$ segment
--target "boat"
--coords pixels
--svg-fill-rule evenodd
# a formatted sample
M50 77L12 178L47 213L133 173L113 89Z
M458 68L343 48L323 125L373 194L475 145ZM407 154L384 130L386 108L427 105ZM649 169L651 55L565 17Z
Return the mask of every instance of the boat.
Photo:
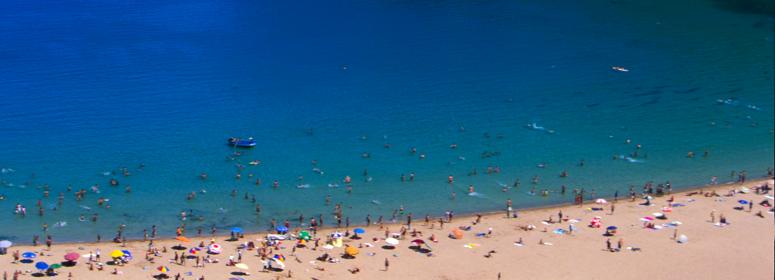
M231 146L247 148L251 148L256 146L257 142L251 137L246 139L243 139L232 137L227 140L229 145Z
M617 66L613 66L612 69L617 71L624 72L629 72L629 69L623 68L625 67Z

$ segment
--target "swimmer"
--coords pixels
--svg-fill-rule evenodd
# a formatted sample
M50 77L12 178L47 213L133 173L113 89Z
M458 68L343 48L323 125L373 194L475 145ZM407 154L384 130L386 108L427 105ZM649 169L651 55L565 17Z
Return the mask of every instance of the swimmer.
M449 175L448 178L448 184L450 184L454 183L454 177L451 175Z
M345 176L344 180L343 180L345 184L350 184L352 179L351 178L350 176Z
M473 185L469 185L468 189L468 193L470 194L475 192L474 186Z

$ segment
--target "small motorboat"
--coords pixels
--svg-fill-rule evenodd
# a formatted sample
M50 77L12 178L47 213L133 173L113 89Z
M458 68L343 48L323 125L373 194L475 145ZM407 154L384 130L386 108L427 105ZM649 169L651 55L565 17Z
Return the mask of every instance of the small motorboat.
M623 72L629 72L629 69L623 68L625 67L617 66L613 66L612 69L616 71Z
M246 139L243 139L232 137L227 140L229 145L231 146L247 148L251 148L256 146L257 142L251 137Z

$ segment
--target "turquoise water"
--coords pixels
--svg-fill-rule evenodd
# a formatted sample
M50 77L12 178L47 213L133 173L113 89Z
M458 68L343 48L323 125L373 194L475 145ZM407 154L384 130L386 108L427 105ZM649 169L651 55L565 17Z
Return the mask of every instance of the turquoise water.
M181 223L178 213L191 210L204 221L185 221L190 232L199 227L267 229L270 220L325 215L327 225L332 222L333 203L341 202L354 223L362 223L366 214L388 218L402 205L417 217L453 210L459 213L501 209L508 197L520 208L572 201L572 195L529 196L531 177L541 176L536 190L583 187L605 197L651 181L669 181L678 188L705 183L714 175L729 181L731 170L748 170L750 177L761 177L773 163L773 13L751 1L732 6L722 1L691 1L594 1L590 3L530 1L415 1L268 3L217 1L182 1L165 4L116 1L89 1L41 6L21 1L9 2L0 14L0 167L7 169L1 175L0 225L0 237L28 243L45 222L56 241L92 240L98 233L108 240L122 222L135 237L154 224L167 236ZM255 137L259 146L230 161L233 149L224 144L230 136ZM83 201L75 202L73 191L100 184L100 194L89 191ZM639 163L611 159L634 152L636 143L641 144ZM264 211L256 216L253 202L243 199L245 192L255 196ZM17 201L29 209L25 219L12 212ZM99 212L99 222L78 222L78 215L90 216ZM501 192L501 184L511 185L518 178L521 188ZM416 172L415 182L401 183L400 175ZM96 206L98 197L110 199L110 210ZM350 195L341 181L348 175L354 179ZM480 196L466 196L467 185L473 184ZM485 175L488 166L500 166L500 174ZM533 122L556 133L526 128ZM38 217L37 200L41 198L46 214ZM246 165L240 180L235 179L238 164ZM203 191L192 201L185 200L186 193ZM63 205L56 208L58 193L65 193ZM625 66L630 72L613 71L612 66ZM121 186L109 187L111 177L119 180ZM119 174L122 167L130 169L129 178ZM688 151L698 153L696 159L685 158ZM201 171L210 174L205 182L198 177ZM313 172L312 159L324 173ZM446 184L448 175L455 176L455 184ZM273 179L281 182L278 190L271 187ZM324 205L326 194L331 196L332 205ZM247 165L251 160L262 160L259 166ZM47 185L51 197L42 198ZM731 105L716 102L732 98ZM466 176L475 168L479 175ZM557 176L566 169L568 178Z

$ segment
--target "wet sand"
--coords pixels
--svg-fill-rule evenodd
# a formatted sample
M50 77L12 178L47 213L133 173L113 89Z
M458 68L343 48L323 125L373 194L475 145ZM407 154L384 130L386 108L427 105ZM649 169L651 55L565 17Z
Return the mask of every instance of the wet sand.
M168 247L168 251L151 263L142 258L148 242L130 241L126 247L111 242L55 244L50 251L43 246L13 246L8 254L0 256L0 272L7 272L10 280L14 270L25 271L19 279L33 279L34 263L13 265L12 251L42 253L34 261L44 261L50 264L61 262L68 251L84 255L100 247L103 263L113 249L128 249L134 254L134 260L123 266L106 265L103 271L88 271L87 258L81 258L76 266L57 269L59 275L48 279L67 279L72 272L72 279L148 279L160 273L154 269L162 264L170 268L169 276L181 273L181 279L227 279L232 276L247 279L283 279L288 278L297 279L498 279L498 274L506 279L773 279L775 227L772 213L758 203L764 200L774 201L753 192L724 196L732 189L751 188L766 183L773 187L773 181L769 179L739 184L730 184L701 188L706 192L715 189L721 197L686 196L699 189L674 194L675 202L686 206L673 207L666 220L655 220L657 225L678 221L677 234L688 236L688 243L680 244L673 239L674 229L668 227L658 230L644 228L642 218L660 210L668 204L669 195L654 198L652 206L639 205L645 200L618 199L614 213L610 214L610 205L586 204L582 206L572 205L520 211L518 218L506 218L505 212L488 214L459 240L447 237L452 228L471 225L475 216L456 217L440 230L437 217L433 229L423 223L423 217L415 217L413 225L432 248L432 256L409 249L412 238L410 234L394 249L383 249L385 230L376 225L368 226L362 240L345 239L345 243L354 246L367 242L376 246L362 248L354 259L341 258L344 248L324 249L297 248L295 255L291 253L292 241L283 241L279 253L286 255L286 270L281 272L261 272L261 261L254 250L243 252L243 261L251 270L244 270L225 265L230 255L236 256L237 245L250 240L263 239L267 234L250 234L236 242L225 241L229 236L216 236L215 241L223 247L223 254L211 256L221 262L194 268L194 260L188 260L185 266L171 263L174 252L171 248L181 242L170 239L154 241L157 248ZM715 210L716 216L724 213L730 224L721 228L710 222L710 213ZM573 219L579 219L574 234L557 234L552 231L567 228ZM622 252L610 252L605 248L608 237L614 248L621 237L624 246ZM741 199L754 201L753 211L735 209ZM188 236L193 242L183 244L190 248L203 241L207 244L212 237ZM545 224L541 222L552 216L555 222L560 209L568 220L562 223ZM327 251L338 260L338 264L314 260ZM601 216L602 228L587 227L594 216ZM618 226L617 235L609 237L604 236L606 226ZM486 233L489 227L493 230L491 237L476 237L475 233ZM402 225L385 225L393 232L398 232ZM535 230L525 232L520 227L534 224ZM336 229L325 229L317 233L319 237ZM520 237L524 240L524 246L513 245ZM437 243L428 240L432 233L438 237ZM589 207L603 207L605 211L591 211ZM388 271L383 270L386 257L390 265ZM360 272L353 274L347 270L359 267ZM251 275L232 275L236 272L247 272ZM111 274L115 267L120 271L119 275ZM764 218L754 215L761 210ZM541 240L552 245L539 245ZM641 248L632 252L628 247Z

